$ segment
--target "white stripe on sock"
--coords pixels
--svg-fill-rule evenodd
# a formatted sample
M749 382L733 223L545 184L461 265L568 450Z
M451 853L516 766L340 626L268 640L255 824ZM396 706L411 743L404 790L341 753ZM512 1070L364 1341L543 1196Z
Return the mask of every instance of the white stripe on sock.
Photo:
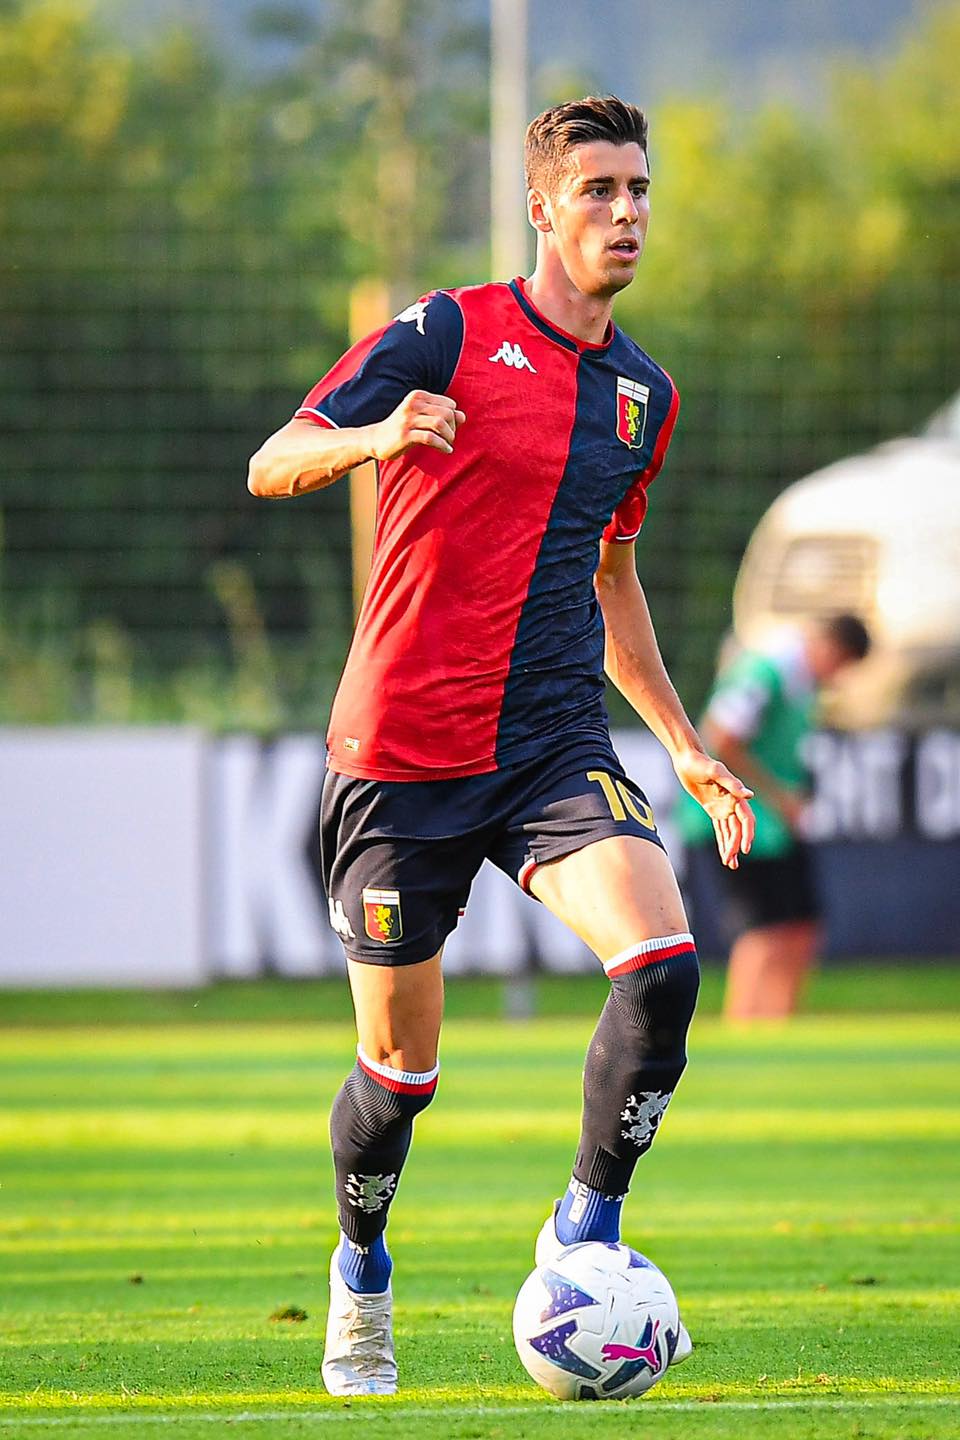
M603 963L603 969L607 972L631 958L658 950L686 944L691 945L695 943L691 933L682 933L676 935L653 938L634 945L618 953Z
M357 1054L364 1066L385 1079L407 1084L422 1085L428 1083L437 1078L439 1071L439 1062L428 1072L410 1072L389 1067L374 1061L366 1055L358 1043Z

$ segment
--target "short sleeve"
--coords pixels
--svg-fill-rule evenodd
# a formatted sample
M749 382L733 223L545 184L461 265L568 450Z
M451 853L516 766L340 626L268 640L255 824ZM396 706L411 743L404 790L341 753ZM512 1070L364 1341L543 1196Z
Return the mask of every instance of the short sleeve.
M646 488L648 483L642 473L629 489L627 494L616 509L610 522L603 532L603 539L607 542L627 542L636 539L640 532L648 507Z
M310 391L294 415L334 429L372 424L385 418L411 390L422 389L441 394L446 392L458 364L463 340L463 318L458 303L446 292L432 292L409 306L384 327L354 345Z
M727 673L721 676L707 707L707 715L713 723L742 743L748 743L758 734L777 687L776 671L748 652L740 660L735 662Z
M666 402L664 417L658 431L649 463L643 471L639 473L615 511L602 536L605 542L627 542L635 540L639 534L648 508L648 489L662 467L673 433L679 408L679 394L670 377L663 373L669 387L669 397Z

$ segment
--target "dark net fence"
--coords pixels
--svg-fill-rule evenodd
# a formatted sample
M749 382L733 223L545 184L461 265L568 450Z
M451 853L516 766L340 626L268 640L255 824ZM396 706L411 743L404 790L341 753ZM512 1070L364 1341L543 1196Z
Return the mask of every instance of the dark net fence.
M906 277L860 310L849 296L849 313L828 336L820 332L818 317L790 324L791 295L766 284L754 310L744 295L714 301L704 319L708 336L684 334L666 327L657 349L681 388L681 422L663 474L652 489L649 519L638 545L638 563L664 650L682 695L699 705L712 676L718 648L732 621L732 587L749 537L764 511L787 485L826 465L891 438L920 432L959 379L960 294L953 285ZM832 604L857 608L856 597L842 593L833 576ZM904 526L910 526L910 495L904 494Z
M293 502L257 502L245 491L246 459L346 345L350 289L371 258L356 241L363 175L376 159L312 123L292 81L241 97L186 39L136 68L78 18L46 41L26 8L0 24L18 90L0 123L0 720L184 720L224 727L322 725L352 627L347 485ZM804 150L792 132L780 155L763 131L716 149L713 210L706 220L666 183L640 280L620 310L621 323L673 373L683 396L680 427L639 547L639 563L666 658L689 705L700 703L730 614L732 580L752 527L779 490L815 467L921 425L956 387L959 325L957 157L948 152L918 175L909 153L899 159L911 194L894 171L883 179L893 211L871 222L876 261L843 266L867 244L857 230L875 182L860 170L850 195L830 198L837 176L806 179L809 204L820 204L823 242L808 261L781 264L798 212L780 193ZM458 115L466 139L449 160L444 204L434 204L414 288L484 279L482 233L463 217L484 212L482 115ZM680 111L661 119L660 172L689 177L697 114ZM764 213L729 225L748 193ZM381 232L392 223L373 208L371 225Z

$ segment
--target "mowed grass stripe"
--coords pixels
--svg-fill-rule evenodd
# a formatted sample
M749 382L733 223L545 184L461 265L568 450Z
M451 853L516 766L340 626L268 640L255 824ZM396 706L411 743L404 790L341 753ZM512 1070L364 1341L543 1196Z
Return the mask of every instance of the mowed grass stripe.
M635 1402L604 1407L588 1406L577 1407L533 1398L525 1403L479 1404L447 1399L432 1404L408 1403L400 1397L381 1398L369 1397L350 1402L361 1414L387 1415L400 1410L406 1418L421 1416L527 1416L543 1408L578 1421L588 1418L603 1421L618 1413L622 1420L624 1413L639 1417L648 1412L696 1414L688 1402L658 1400L649 1396ZM698 1398L713 1411L738 1413L807 1411L882 1410L893 1408L960 1410L960 1395L912 1395L899 1392L886 1396L814 1396L795 1399L741 1400L707 1396ZM324 1407L311 1408L307 1402L299 1408L260 1410L221 1408L209 1411L197 1410L195 1401L184 1401L183 1409L155 1412L136 1409L135 1424L171 1424L185 1418L202 1423L215 1423L227 1420L263 1423L300 1419L331 1421L343 1417L344 1402L331 1399ZM29 1416L0 1413L0 1428L98 1423L130 1423L131 1414L99 1414L89 1411L78 1415Z
M341 1063L354 1055L353 1029L345 1023L288 1022L270 1025L256 1022L258 986L249 984L249 1023L152 1026L98 1025L95 994L88 998L89 1025L4 1028L0 1068L18 1071L21 1060L31 1060L40 1076L58 1072L82 1084L104 1073L139 1074L160 1084L177 1072L179 1061L189 1061L189 1082L220 1081L234 1072L244 1080L264 1069L268 1074ZM691 1053L706 1052L744 1062L756 1054L778 1053L782 1063L791 1064L812 1053L857 1068L863 1058L885 1059L895 1066L913 1043L918 1057L951 1058L958 1028L955 969L953 1004L929 1013L922 1010L923 971L914 972L915 1011L903 1014L871 1014L868 974L864 974L862 1004L857 1014L802 1015L785 1022L766 1022L747 1027L723 1024L714 1016L697 1016L691 1036ZM597 1010L586 1007L581 1014L528 1020L448 1020L445 1032L463 1042L455 1055L460 1066L480 1067L484 1056L512 1054L518 1060L535 1053L553 1055L558 1070L565 1070L565 1044L589 1035ZM93 1070L81 1072L75 1067L78 1060L93 1060ZM445 1071L454 1057L444 1054Z
M20 1418L15 1427L0 1417L0 1434L75 1436L90 1440L170 1432L180 1440L199 1440L213 1430L260 1435L341 1435L389 1436L391 1440L472 1440L481 1437L503 1440L565 1440L570 1436L622 1436L626 1433L653 1435L658 1440L741 1440L745 1433L756 1440L848 1440L852 1436L888 1436L900 1440L954 1440L960 1432L960 1405L944 1400L888 1398L867 1400L818 1398L807 1400L765 1401L720 1401L693 1406L658 1402L649 1398L631 1405L590 1406L446 1404L442 1406L356 1401L348 1412L342 1408L178 1413L160 1412Z
M12 1150L29 1134L31 1151L77 1145L89 1153L104 1148L209 1152L262 1143L319 1147L326 1138L325 1118L320 1113L304 1117L277 1114L271 1108L250 1108L221 1117L212 1136L209 1109L198 1108L187 1110L174 1106L162 1112L131 1107L120 1114L94 1109L55 1115L8 1110L0 1122L0 1148ZM921 1111L901 1106L882 1113L838 1107L831 1112L830 1144L847 1140L884 1141L931 1139L948 1145L960 1139L960 1114L943 1107ZM568 1113L544 1115L533 1109L514 1109L507 1119L489 1115L470 1118L470 1147L476 1150L500 1149L504 1144L566 1140L569 1135ZM744 1108L740 1113L723 1118L726 1140L762 1147L784 1138L785 1119L782 1110ZM670 1116L663 1126L675 1145L715 1140L716 1116L691 1111ZM432 1146L462 1148L464 1136L463 1117L449 1111L432 1117L429 1126ZM820 1113L809 1110L790 1120L791 1144L820 1143L824 1140Z

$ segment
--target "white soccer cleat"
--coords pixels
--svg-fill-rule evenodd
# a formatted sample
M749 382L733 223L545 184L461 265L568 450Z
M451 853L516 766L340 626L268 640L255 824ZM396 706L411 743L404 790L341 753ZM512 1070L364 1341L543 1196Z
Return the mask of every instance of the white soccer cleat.
M362 1294L352 1291L344 1282L338 1267L339 1245L330 1261L330 1297L324 1354L321 1373L326 1390L333 1396L382 1395L397 1393L397 1379L392 1322L392 1287L379 1294Z
M554 1204L538 1235L535 1246L535 1265L539 1267L548 1265L558 1257L565 1248L558 1239L555 1226L555 1218L560 1203L558 1199Z
M539 1267L551 1264L566 1248L557 1237L555 1221L560 1202L557 1200L538 1235L535 1247L535 1265ZM677 1366L685 1362L693 1352L694 1347L690 1335L680 1319L676 1345L670 1362L670 1366Z
M681 1319L679 1325L677 1341L670 1363L671 1367L684 1363L693 1352L694 1347L690 1335Z

